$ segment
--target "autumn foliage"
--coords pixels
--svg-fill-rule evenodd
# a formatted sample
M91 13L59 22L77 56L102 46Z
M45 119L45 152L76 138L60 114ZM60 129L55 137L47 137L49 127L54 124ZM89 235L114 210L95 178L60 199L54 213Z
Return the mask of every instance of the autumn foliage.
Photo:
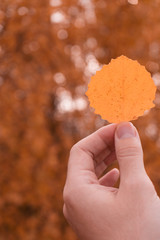
M153 103L154 99L155 99L156 87L151 77L150 72L146 71L145 67L141 65L135 60L130 59L123 55L115 59L112 59L108 65L104 65L102 69L92 76L91 80L88 86L88 90L86 93L90 102L91 107L95 108L95 113L100 114L101 117L111 123L119 123L123 121L129 121L134 120L143 115L145 111L155 106Z
M88 106L88 101L85 95L90 77L104 64L108 64L111 59L123 55L139 61L151 74L157 87L155 102L156 107L132 123L137 127L141 137L144 151L145 166L149 175L154 183L160 195L160 97L159 89L160 83L160 30L159 26L160 18L160 8L159 1L142 0L136 5L132 4L125 0L106 1L102 0L54 0L50 1L46 0L0 0L0 239L15 240L76 240L75 236L63 217L62 210L63 203L62 194L66 173L69 150L74 143L107 123L97 116L93 112Z

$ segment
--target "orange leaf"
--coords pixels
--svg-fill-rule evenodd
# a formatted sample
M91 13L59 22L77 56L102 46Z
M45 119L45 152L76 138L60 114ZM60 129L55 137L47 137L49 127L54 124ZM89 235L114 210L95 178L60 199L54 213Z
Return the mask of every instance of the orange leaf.
M112 59L108 65L104 65L102 69L96 72L96 75L93 76L88 86L88 90L86 93L89 99L91 107L95 108L95 113L100 114L102 118L107 120L111 122L117 123L123 121L130 121L137 118L142 115L143 115L144 111L154 107L153 101L155 97L156 88L149 72L145 68L136 61L128 58L123 55L115 59Z

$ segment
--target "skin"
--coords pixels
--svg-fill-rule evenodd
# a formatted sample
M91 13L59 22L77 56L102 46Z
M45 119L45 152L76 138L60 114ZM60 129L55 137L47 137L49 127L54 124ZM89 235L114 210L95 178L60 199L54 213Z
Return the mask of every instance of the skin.
M84 240L151 240L160 240L160 200L151 181L148 176L145 170L143 160L143 152L140 139L137 130L131 123L125 122L119 124L112 124L104 127L82 140L73 146L70 153L66 183L64 189L64 205L63 212L67 220L77 235L79 239ZM119 165L119 169L113 169L103 176L102 175L105 169L116 159ZM120 174L120 183L119 188L115 188L114 186L118 179Z

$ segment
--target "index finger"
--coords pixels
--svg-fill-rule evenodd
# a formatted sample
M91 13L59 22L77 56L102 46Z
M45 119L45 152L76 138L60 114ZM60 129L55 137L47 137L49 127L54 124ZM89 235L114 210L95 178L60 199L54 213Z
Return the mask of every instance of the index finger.
M97 177L95 173L94 159L98 156L98 154L105 150L107 151L108 148L114 144L114 135L117 124L110 124L110 125L103 127L87 137L75 144L71 150L70 155L68 167L68 174L67 178L71 179L71 180L75 181L77 178L82 177L81 180L85 181L87 179L88 182L88 177L92 180L97 180Z

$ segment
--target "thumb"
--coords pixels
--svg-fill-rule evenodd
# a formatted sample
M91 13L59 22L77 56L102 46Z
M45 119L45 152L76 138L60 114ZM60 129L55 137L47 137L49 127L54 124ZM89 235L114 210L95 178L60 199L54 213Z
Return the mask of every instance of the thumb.
M115 146L116 156L119 164L120 170L120 177L121 185L128 182L133 182L141 177L146 176L146 173L144 168L143 157L143 152L139 135L135 127L129 122L121 122L117 127L115 133Z

